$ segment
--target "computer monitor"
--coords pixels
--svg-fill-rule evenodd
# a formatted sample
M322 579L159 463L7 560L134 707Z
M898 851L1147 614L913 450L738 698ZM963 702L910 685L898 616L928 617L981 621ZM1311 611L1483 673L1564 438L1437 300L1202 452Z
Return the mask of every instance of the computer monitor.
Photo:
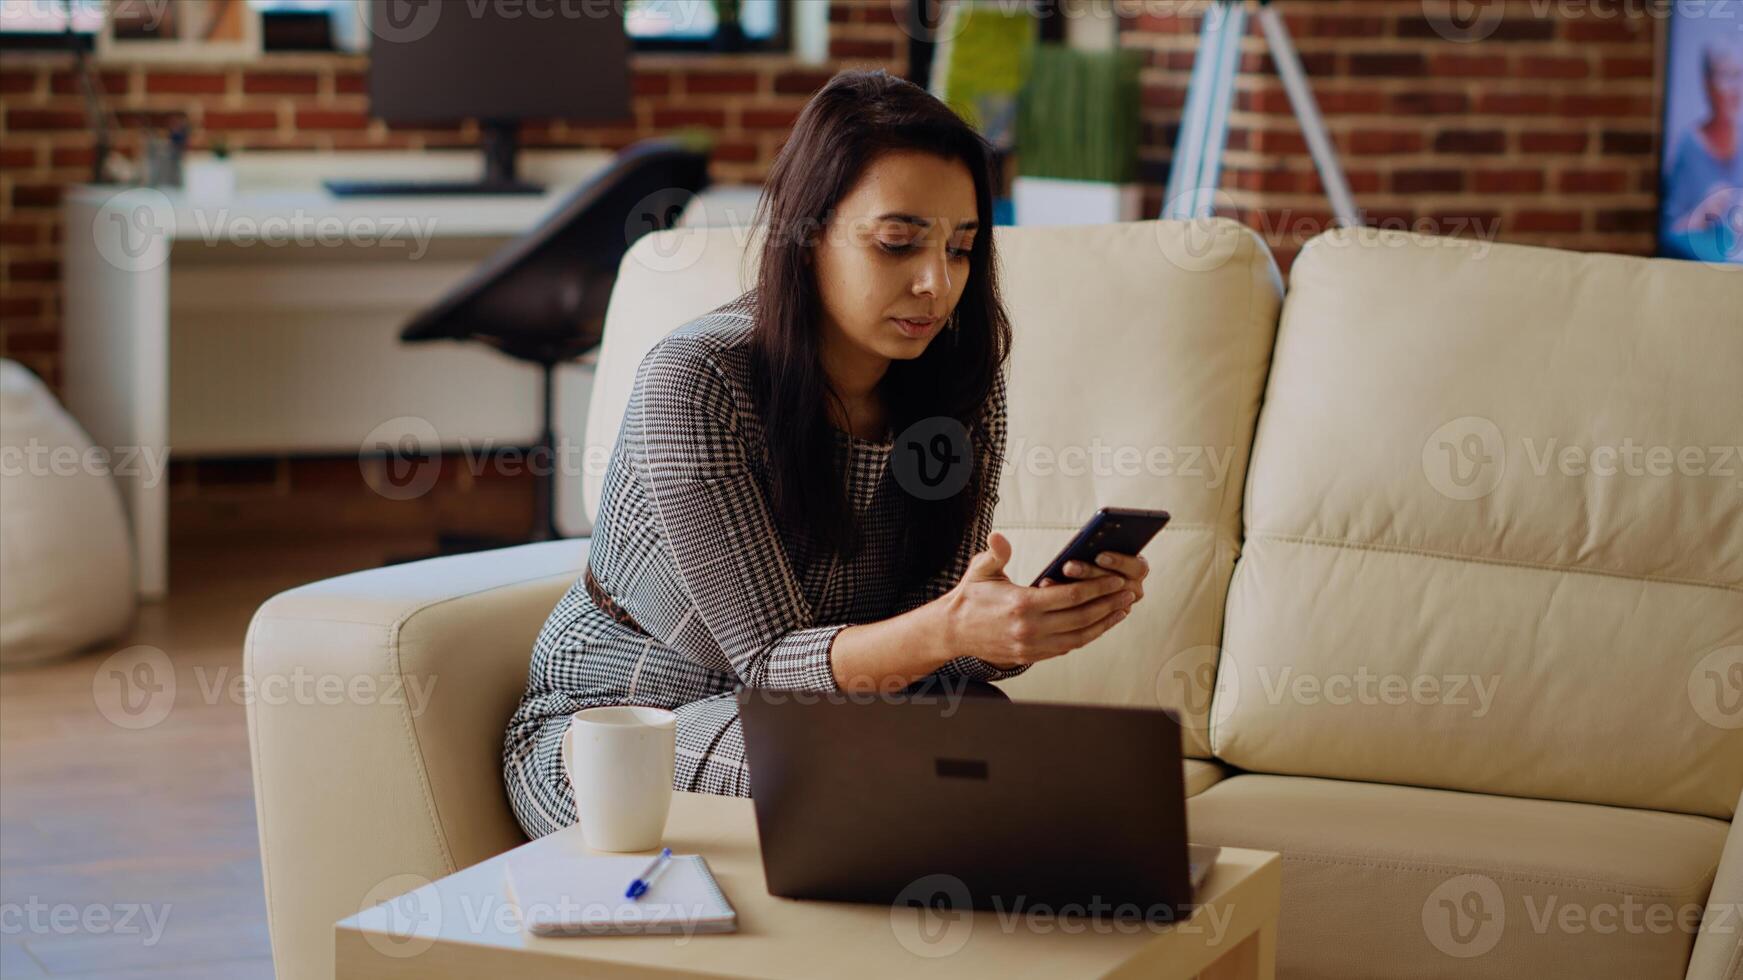
M484 163L482 179L462 182L328 181L326 185L334 194L491 194L542 193L543 188L517 179L516 160L519 122L532 117L583 121L628 121L630 114L629 42L618 3L510 4L413 0L369 0L367 7L371 40L368 88L372 114L394 124L450 123L474 117L480 125Z

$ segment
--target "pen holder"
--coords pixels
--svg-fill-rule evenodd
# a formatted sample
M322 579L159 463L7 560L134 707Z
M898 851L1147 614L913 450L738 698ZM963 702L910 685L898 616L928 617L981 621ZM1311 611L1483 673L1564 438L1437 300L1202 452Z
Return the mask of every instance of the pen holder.
M586 709L572 715L563 739L563 756L585 842L589 848L601 851L641 851L659 847L670 808L675 761L675 715L668 710L638 706L608 706Z

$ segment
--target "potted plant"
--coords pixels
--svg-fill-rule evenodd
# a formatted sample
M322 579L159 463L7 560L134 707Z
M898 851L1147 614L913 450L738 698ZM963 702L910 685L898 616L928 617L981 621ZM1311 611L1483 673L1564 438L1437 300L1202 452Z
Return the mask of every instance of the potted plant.
M1088 224L1138 220L1142 215L1142 190L1137 181L1139 130L1139 53L1131 50L1083 51L1052 43L1037 45L1019 105L1017 125L1018 175L1012 185L1017 224Z

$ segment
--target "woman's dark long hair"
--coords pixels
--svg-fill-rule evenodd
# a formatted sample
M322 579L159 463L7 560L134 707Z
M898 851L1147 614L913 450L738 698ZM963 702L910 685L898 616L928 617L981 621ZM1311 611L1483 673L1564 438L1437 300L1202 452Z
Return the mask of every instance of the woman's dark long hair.
M964 425L978 445L985 437L983 414L1010 348L1011 331L997 285L992 213L992 147L950 108L914 84L880 71L842 71L806 105L772 167L757 209L757 222L767 227L757 278L753 356L755 393L770 450L773 508L779 520L846 556L858 550L859 535L835 459L828 403L834 396L821 359L823 305L809 253L824 232L837 206L877 156L891 151L920 151L965 163L974 181L979 230L969 256L970 272L956 310L956 337L940 332L917 359L893 361L879 386L892 432L899 433L917 420L949 416ZM975 470L963 491L934 502L903 494L908 509L903 587L921 585L948 562L983 493L996 489L998 475Z

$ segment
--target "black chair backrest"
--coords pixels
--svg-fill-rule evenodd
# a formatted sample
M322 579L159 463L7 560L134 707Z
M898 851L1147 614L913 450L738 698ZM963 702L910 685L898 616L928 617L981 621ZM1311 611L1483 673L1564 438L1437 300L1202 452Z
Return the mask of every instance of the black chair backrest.
M581 186L535 228L493 254L436 303L416 317L400 332L404 342L467 338L494 346L510 356L542 364L555 364L575 357L600 344L606 306L622 258L634 241L647 233L672 227L691 200L708 185L708 155L670 139L640 141L623 150L607 168Z

